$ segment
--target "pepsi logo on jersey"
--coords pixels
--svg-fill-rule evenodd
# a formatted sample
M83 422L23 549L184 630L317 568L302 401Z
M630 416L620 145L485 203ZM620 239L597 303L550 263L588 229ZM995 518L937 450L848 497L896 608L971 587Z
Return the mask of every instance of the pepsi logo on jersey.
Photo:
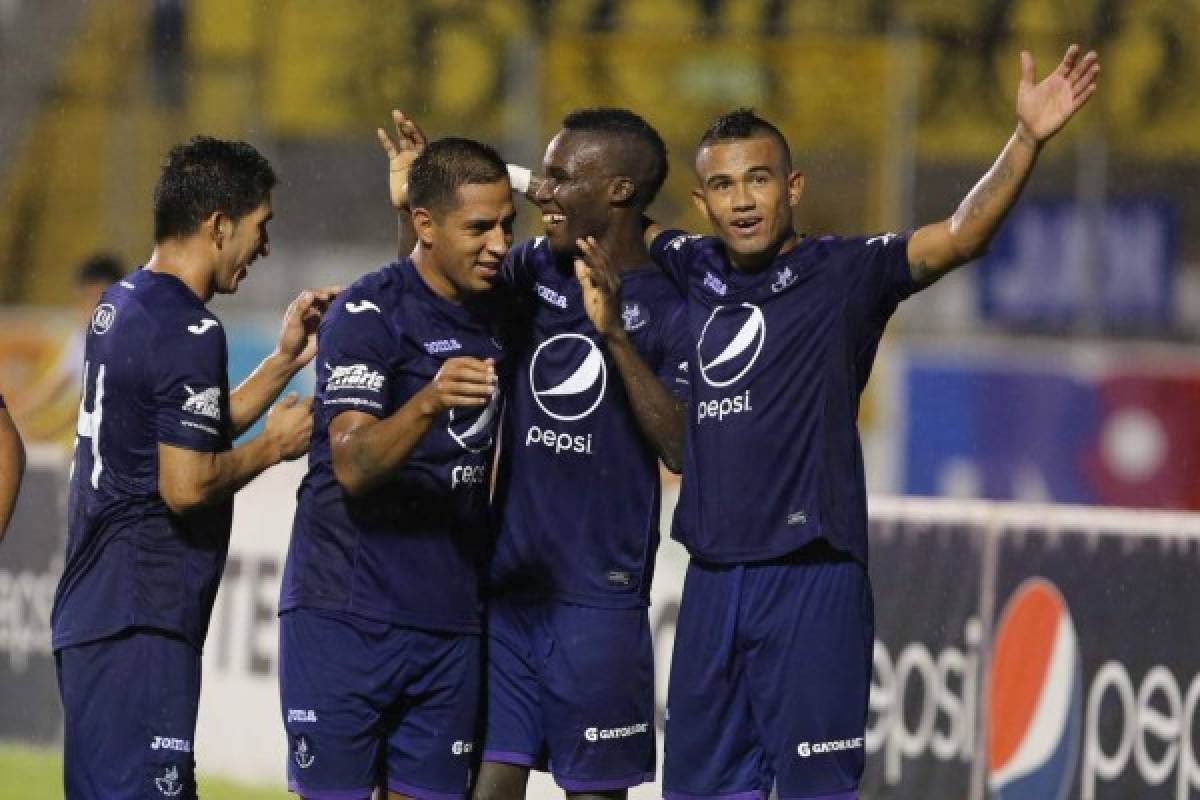
M726 389L739 383L749 374L760 356L766 340L765 318L761 309L750 303L715 307L703 327L697 347L697 363L703 382L714 389ZM726 417L752 411L751 390L747 388L737 393L716 398L698 399L696 403L697 423L707 420L723 421Z

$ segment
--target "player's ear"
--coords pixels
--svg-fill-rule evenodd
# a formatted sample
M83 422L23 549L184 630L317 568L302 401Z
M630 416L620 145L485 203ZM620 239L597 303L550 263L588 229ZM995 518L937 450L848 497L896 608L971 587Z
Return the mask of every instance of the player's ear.
M790 207L797 207L803 194L805 183L805 176L800 170L794 170L789 173L787 181L788 203Z
M699 213L705 218L709 218L709 210L703 190L698 187L691 190L691 196L694 204Z
M220 211L214 211L201 223L201 229L209 238L218 249L222 248L231 232L231 221L227 215Z
M419 206L411 211L414 230L418 240L423 247L427 249L431 248L433 244L433 238L434 218L428 210Z
M627 176L618 176L612 180L610 191L610 202L614 205L625 205L631 201L636 191L636 187L634 181Z

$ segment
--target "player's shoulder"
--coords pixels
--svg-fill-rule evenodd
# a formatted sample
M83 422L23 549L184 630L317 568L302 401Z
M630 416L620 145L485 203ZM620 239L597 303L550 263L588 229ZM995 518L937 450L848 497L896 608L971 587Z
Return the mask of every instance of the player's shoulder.
M506 257L506 261L511 269L537 274L555 266L555 258L546 236L538 236L523 241L511 247Z
M325 318L328 323L355 325L368 325L388 319L397 305L403 302L404 294L412 289L403 267L405 262L394 262L362 276L338 295Z
M812 255L828 257L859 255L876 249L884 250L907 242L907 236L901 233L885 232L885 233L844 236L831 235L805 238L798 248L806 248Z
M220 321L192 292L175 277L142 269L122 279L105 290L91 320L91 332L102 336L107 329L125 323L137 332L139 341L162 347L167 342L196 343L199 347L213 339L217 343L224 341L224 331Z
M723 246L719 238L712 236L694 233L676 229L665 229L656 236L651 248L669 253L691 253L702 254L723 251Z

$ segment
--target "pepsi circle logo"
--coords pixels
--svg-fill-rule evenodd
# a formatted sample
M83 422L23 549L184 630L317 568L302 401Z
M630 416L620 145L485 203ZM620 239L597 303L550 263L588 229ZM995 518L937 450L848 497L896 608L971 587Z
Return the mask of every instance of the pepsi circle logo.
M987 689L987 761L990 795L998 800L1065 800L1070 789L1079 751L1082 710L1081 666L1076 630L1065 601L1056 587L1042 578L1032 578L1022 583L1013 594L1000 618L995 636Z
M450 408L447 430L452 439L468 452L479 453L488 449L493 445L499 398L499 392L495 391L485 406L474 408Z
M563 333L549 338L536 348L529 369L529 383L534 399L543 412L555 420L574 421L588 416L597 408L603 398L607 380L607 366L599 347L587 336L574 333Z
M704 381L713 388L724 388L740 381L754 365L762 350L766 336L765 318L760 308L750 303L716 307L703 327L697 347L698 365Z

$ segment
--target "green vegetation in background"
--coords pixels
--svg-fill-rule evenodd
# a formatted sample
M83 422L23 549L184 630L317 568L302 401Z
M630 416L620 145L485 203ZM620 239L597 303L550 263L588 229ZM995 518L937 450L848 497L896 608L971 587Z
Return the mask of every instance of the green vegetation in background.
M23 800L27 799L50 800L62 797L62 757L57 750L24 747L15 745L1 745L0 750L0 800ZM250 787L201 775L199 779L199 794L206 800L288 800L291 796L286 791Z

